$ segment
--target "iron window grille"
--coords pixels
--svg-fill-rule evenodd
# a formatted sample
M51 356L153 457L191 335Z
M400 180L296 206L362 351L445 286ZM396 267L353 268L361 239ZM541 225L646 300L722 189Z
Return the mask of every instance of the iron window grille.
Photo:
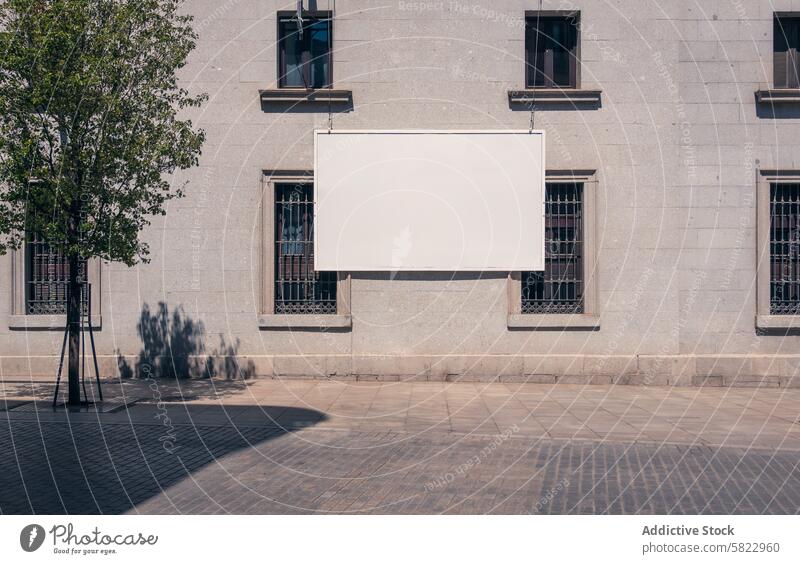
M578 88L578 15L546 16L533 13L526 17L526 87L531 88L545 87Z
M770 184L770 315L796 315L800 313L800 184Z
M337 314L337 274L333 272L318 272L314 270L313 222L314 216L313 184L276 184L275 189L275 314Z
M545 193L545 268L543 272L522 272L522 301L521 312L532 314L572 314L584 312L583 226L583 183L547 183Z
M279 88L300 88L313 89L330 87L332 83L331 70L332 65L331 44L331 18L328 12L319 12L312 14L303 13L302 32L296 15L280 15L278 21L279 53Z
M775 88L800 88L800 58L797 53L800 49L800 15L796 14L789 15L775 15L773 27L773 71Z
M69 281L69 265L67 257L56 248L50 245L38 235L28 235L26 242L25 254L26 258L26 288L25 297L27 315L66 315L67 303L67 293ZM87 280L87 264L84 260L81 265L83 281ZM86 306L86 293L88 289L88 284L84 284L84 294L82 302L84 310Z

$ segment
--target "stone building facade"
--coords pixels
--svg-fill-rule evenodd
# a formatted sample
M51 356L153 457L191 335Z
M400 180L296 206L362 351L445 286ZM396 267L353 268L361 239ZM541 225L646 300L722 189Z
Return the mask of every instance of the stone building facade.
M90 263L96 341L104 375L131 374L151 366L234 376L239 368L257 376L358 379L481 380L678 385L799 385L800 317L793 314L791 288L776 294L775 277L795 280L795 227L788 230L788 245L769 244L777 213L793 226L793 206L776 211L776 198L790 203L800 181L800 94L791 85L792 44L775 47L776 17L791 27L800 0L698 2L638 0L458 0L426 1L304 0L303 23L331 20L332 34L308 27L303 34L312 51L329 41L333 64L320 67L296 58L303 46L281 44L297 4L283 0L189 0L185 8L194 15L199 44L181 73L186 89L209 93L209 101L191 117L208 133L199 167L175 176L175 184L188 181L185 198L173 202L143 235L150 245L152 262L134 267ZM576 307L527 309L521 296L530 283L527 273L339 273L327 280L330 308L276 311L277 257L299 241L275 226L282 186L312 182L314 129L526 129L532 126L547 131L547 175L551 185L581 186L580 304ZM53 375L62 338L63 317L29 312L30 257L21 251L0 258L5 299L0 300L0 373L6 379ZM567 21L567 28L531 34L544 21ZM540 84L525 71L540 64L545 77ZM544 37L545 47L530 46L531 37ZM547 37L567 33L548 48Z

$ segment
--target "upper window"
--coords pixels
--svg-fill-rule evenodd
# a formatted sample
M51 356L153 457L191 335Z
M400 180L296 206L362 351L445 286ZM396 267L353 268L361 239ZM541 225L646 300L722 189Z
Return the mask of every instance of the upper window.
M769 240L770 256L770 315L800 315L800 184L788 183L771 183L770 188L770 236Z
M329 87L332 83L331 70L332 63L331 50L331 18L329 12L304 13L299 20L296 14L279 14L278 22L279 56L279 86L286 88L304 88L308 89Z
M522 303L521 314L539 314L544 313L563 314L584 313L583 224L583 183L547 183L545 193L545 269L541 272L523 272L521 281L522 291Z
M800 60L797 53L800 48L800 14L784 15L776 14L774 18L773 44L774 58L773 70L775 88L800 88Z
M526 87L578 88L578 42L579 12L559 15L545 12L526 12Z
M275 314L337 314L337 274L333 272L318 272L314 270L314 238L313 234L314 216L313 184L309 183L275 184Z
M65 256L59 251L50 246L46 241L35 235L29 235L26 242L25 251L26 265L25 312L29 315L53 315L66 313L66 296L69 279L69 265ZM86 275L84 261L84 280Z

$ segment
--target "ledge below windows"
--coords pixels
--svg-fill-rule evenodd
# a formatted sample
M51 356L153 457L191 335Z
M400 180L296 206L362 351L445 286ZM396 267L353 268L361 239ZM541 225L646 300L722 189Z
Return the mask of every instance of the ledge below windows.
M11 315L9 323L9 329L14 330L37 330L64 331L66 327L66 315ZM95 330L102 329L102 315L91 315L91 328ZM87 326L84 322L84 326Z
M791 89L769 89L756 91L756 101L759 103L767 103L771 104L775 103L786 104L800 104L800 89L789 88Z
M777 330L785 330L789 329L796 330L800 330L800 315L756 315L756 325L757 329L766 331Z
M587 314L508 314L507 325L509 329L546 330L581 330L596 331L600 329L600 320L599 316Z
M317 315L295 314L268 314L259 316L259 329L348 329L352 328L352 317L349 315L335 315L323 314Z
M259 91L262 103L297 103L352 104L352 91L341 89L314 89L292 88L279 88L277 89L268 89Z
M582 105L599 106L601 102L602 90L597 90L546 88L514 90L508 91L509 104L516 104L557 105Z

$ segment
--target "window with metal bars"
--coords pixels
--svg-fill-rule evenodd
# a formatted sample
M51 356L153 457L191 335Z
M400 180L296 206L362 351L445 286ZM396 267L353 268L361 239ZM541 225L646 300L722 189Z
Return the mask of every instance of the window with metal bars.
M526 17L526 86L530 88L545 87L578 88L578 36L579 14L555 16L551 15L541 15L530 11Z
M523 272L521 281L522 291L522 301L521 312L533 314L561 314L584 313L583 248L583 183L547 183L545 193L545 270L541 272Z
M800 315L800 184L789 184L777 183L770 185L770 313L774 315Z
M313 184L275 184L275 314L337 314L337 272L318 272L314 270L313 223L314 215Z
M800 14L776 14L774 18L773 31L773 75L775 88L800 88Z
M26 240L25 252L26 260L26 287L25 298L27 315L49 315L66 314L67 289L69 281L69 266L67 258L57 249L53 247L37 235L29 235ZM82 262L83 278L86 281L86 262ZM88 290L88 284L84 287Z
M302 24L298 22L296 14L279 14L278 24L279 28L279 86L283 88L325 88L331 85L331 73L332 59L330 51L331 42L331 17L329 12L317 12L311 13L303 12Z

